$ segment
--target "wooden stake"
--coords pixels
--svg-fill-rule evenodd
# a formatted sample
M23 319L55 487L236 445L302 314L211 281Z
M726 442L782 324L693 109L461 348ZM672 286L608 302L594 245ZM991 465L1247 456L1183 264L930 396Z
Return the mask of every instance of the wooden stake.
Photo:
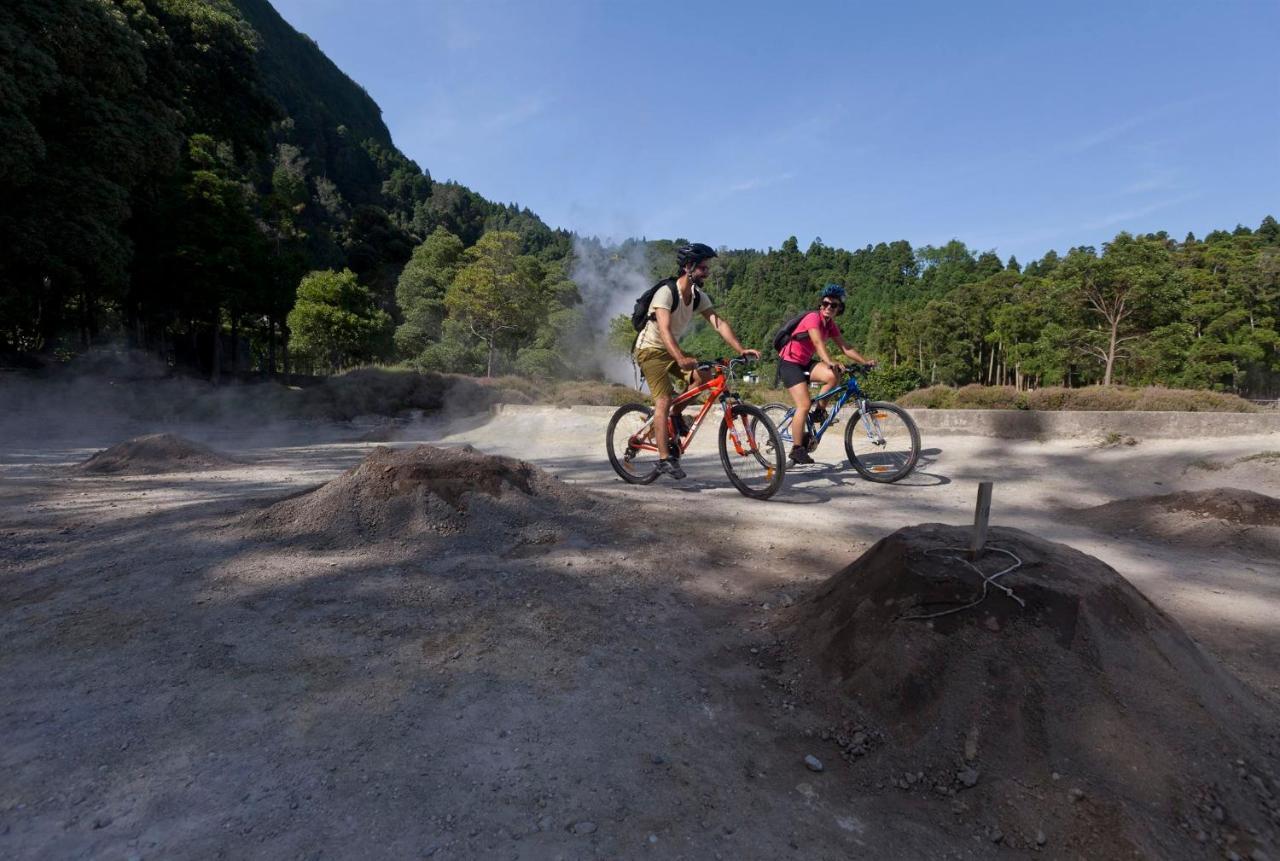
M989 481L984 481L979 483L973 530L969 555L972 561L980 557L986 539L992 494L993 483Z

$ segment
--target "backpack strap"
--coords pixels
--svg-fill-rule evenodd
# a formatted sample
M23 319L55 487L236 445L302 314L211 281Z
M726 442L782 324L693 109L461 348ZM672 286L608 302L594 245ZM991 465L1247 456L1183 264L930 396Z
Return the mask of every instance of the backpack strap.
M676 279L667 279L672 292L672 311L674 311L680 301L679 294L679 290ZM696 312L699 305L702 291L697 285L693 285L693 289L692 310Z

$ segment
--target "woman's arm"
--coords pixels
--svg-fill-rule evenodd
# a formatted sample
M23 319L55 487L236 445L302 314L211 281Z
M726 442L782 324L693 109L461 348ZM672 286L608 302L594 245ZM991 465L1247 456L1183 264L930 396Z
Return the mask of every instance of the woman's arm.
M833 338L845 356L849 357L859 364L870 365L875 365L874 361L868 359L851 347L845 344L840 334L836 334Z

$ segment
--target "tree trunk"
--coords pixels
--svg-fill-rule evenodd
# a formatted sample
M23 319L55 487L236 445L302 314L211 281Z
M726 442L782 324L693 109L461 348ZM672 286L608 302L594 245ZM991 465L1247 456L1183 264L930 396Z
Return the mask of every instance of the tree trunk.
M83 348L87 349L91 344L88 302L87 296L83 290L80 294L80 326L81 344Z
M231 320L231 347L232 351L231 364L231 369L234 376L238 375L240 370L238 365L239 345L239 315L233 312Z
M221 380L222 351L220 317L220 308L215 308L213 316L214 321L212 331L213 336L211 381L215 386L220 384Z
M494 342L494 338L488 341L488 356L486 378L492 378L493 374Z
M274 377L276 373L276 324L274 318L268 317L268 324L269 329L268 334L267 367L267 377Z
M1114 320L1111 325L1109 345L1107 353L1103 385L1107 386L1111 385L1117 345L1118 325L1118 320Z
M994 344L989 358L989 365L986 377L986 384L990 385L994 382L995 364L995 355L999 345L998 342L995 346Z

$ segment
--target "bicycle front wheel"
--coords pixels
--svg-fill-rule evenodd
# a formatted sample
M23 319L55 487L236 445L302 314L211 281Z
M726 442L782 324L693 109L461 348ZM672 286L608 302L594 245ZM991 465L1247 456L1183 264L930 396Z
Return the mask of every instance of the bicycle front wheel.
M726 416L719 429L718 442L721 462L730 481L743 495L756 499L768 499L781 487L784 475L784 451L774 423L759 407L747 404L726 405Z
M608 457L615 471L626 482L636 484L650 484L657 478L658 452L653 436L652 408L641 404L629 404L621 407L615 412L608 424L606 442Z
M856 410L846 427L844 439L846 454L853 468L865 479L879 483L890 483L898 481L912 472L916 465L921 447L919 431L910 415L896 404L880 402L868 402L866 411Z

